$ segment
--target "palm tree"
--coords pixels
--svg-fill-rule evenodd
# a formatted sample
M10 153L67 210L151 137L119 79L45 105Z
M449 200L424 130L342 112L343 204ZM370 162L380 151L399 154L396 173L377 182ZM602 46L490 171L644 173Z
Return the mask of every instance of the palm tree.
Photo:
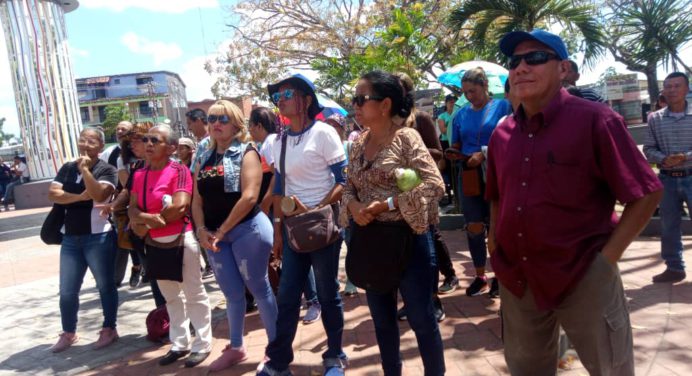
M587 65L593 64L605 51L604 35L597 19L593 16L596 12L593 6L573 0L465 0L459 7L452 12L449 18L449 22L453 29L470 32L470 41L474 49L484 54L490 53L500 57L497 43L504 34L512 31L521 30L530 31L536 28L545 28L550 25L559 24L572 36L580 34L583 39L584 60Z
M692 15L689 11L690 1L668 0L644 0L632 1L614 0L608 2L607 12L604 17L608 26L609 39L608 48L616 60L624 64L629 70L644 73L647 77L649 96L653 102L659 93L657 71L659 64L671 65L675 71L680 66L692 75L692 69L680 58L678 50L692 40Z

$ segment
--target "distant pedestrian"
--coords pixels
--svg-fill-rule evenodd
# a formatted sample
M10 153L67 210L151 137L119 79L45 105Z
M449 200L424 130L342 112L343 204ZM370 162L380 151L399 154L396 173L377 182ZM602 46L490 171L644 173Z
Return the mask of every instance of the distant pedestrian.
M179 141L178 147L176 152L176 156L180 162L182 164L189 168L190 168L194 156L196 152L196 143L192 139L185 137L181 137Z
M567 49L559 36L539 29L529 32L518 31L506 34L500 41L500 49L508 58L512 94L520 103L516 111L495 129L488 146L487 197L491 203L491 222L488 242L492 265L500 284L505 361L511 375L557 375L558 327L564 329L589 375L634 375L632 334L626 300L617 262L627 247L647 223L661 195L661 186L628 132L622 117L607 107L568 94L561 83L569 68ZM618 220L614 211L616 199L626 207Z
M683 72L674 72L665 77L663 90L668 106L653 113L648 117L648 133L644 145L644 152L650 163L656 163L659 168L659 177L664 187L663 199L660 204L661 236L661 255L666 265L666 271L653 277L653 282L679 282L686 277L681 234L681 213L685 202L689 211L692 205L692 110L685 99L689 91L689 79Z
M0 158L0 197L1 199L4 195L7 184L11 181L11 171L10 166L6 165L3 160L1 156Z
M195 138L196 145L196 149L189 168L193 175L197 170L202 154L208 149L210 141L207 122L207 113L202 109L196 108L186 112L186 123L188 128ZM202 255L205 264L202 275L203 279L211 278L213 275L213 270L208 258L206 251L202 251Z
M500 119L512 112L510 101L499 99L493 99L488 90L488 78L482 68L466 70L462 78L462 91L469 103L457 111L452 122L453 127L450 151L458 151L447 154L447 158L458 161L460 168L459 181L459 195L466 223L465 227L468 245L476 275L465 291L467 296L476 296L488 292L492 295L498 290L497 280L493 279L489 285L486 273L487 256L486 243L487 225L489 220L489 205L483 195L485 188L485 155L482 150L487 147L489 139Z
M10 182L6 185L3 199L3 203L5 211L9 211L9 205L14 204L15 198L14 191L17 186L27 183L30 179L30 174L29 169L24 158L19 156L14 156L14 162L10 169L11 170L10 174L11 178Z
M74 162L68 162L63 165L49 188L48 197L51 201L65 206L64 234L60 251L60 312L63 331L57 343L51 347L51 351L56 353L66 350L79 340L76 329L79 306L79 293L88 267L95 279L103 312L104 319L98 340L94 344L95 349L106 347L118 339L116 328L116 321L118 306L118 294L114 279L114 264L116 255L115 234L109 220L101 216L96 204L107 202L113 193L117 182L116 169L97 157L104 146L104 135L101 130L94 128L87 128L81 131L78 141L79 158Z
M592 89L588 88L576 88L576 82L580 79L580 75L577 63L572 60L568 60L568 70L563 80L563 86L568 87L570 86L574 88L571 94L576 95L593 102L603 103L606 101L597 92Z

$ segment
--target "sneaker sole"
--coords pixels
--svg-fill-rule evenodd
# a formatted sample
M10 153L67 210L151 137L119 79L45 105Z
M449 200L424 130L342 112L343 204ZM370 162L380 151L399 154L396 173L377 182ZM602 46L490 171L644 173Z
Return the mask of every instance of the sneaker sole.
M482 289L477 292L472 294L466 293L467 296L472 297L481 295L489 291L489 288L485 287L487 288Z
M444 295L449 294L455 292L458 288L458 286L456 286L448 290L444 290L438 289L438 294Z

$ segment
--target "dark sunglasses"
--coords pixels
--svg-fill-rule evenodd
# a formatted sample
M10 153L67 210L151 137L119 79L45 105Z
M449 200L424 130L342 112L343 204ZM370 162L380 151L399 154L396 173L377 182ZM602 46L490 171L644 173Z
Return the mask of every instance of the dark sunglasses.
M207 120L209 124L215 123L217 121L225 125L229 123L230 119L227 115L223 114L225 115L208 115Z
M509 68L514 69L518 67L523 59L527 64L532 66L544 64L551 60L561 60L561 58L554 54L544 51L534 51L524 54L514 55L509 58Z
M271 95L272 99L275 104L279 102L282 98L282 96L285 100L289 100L293 98L295 94L295 90L293 89L286 89L282 92L276 92Z
M386 98L378 96L370 95L357 95L353 97L351 101L352 105L354 105L363 106L367 101L371 100L380 101Z
M155 146L158 144L164 142L155 136L144 136L140 138L141 142L145 143L145 144L150 142Z

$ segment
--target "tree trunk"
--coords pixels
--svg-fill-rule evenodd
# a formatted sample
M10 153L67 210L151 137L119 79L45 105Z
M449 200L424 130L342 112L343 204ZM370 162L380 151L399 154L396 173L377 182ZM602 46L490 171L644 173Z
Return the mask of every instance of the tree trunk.
M657 77L656 66L652 67L647 67L643 73L645 73L647 78L648 90L651 105L653 105L658 99L659 94L659 90Z

